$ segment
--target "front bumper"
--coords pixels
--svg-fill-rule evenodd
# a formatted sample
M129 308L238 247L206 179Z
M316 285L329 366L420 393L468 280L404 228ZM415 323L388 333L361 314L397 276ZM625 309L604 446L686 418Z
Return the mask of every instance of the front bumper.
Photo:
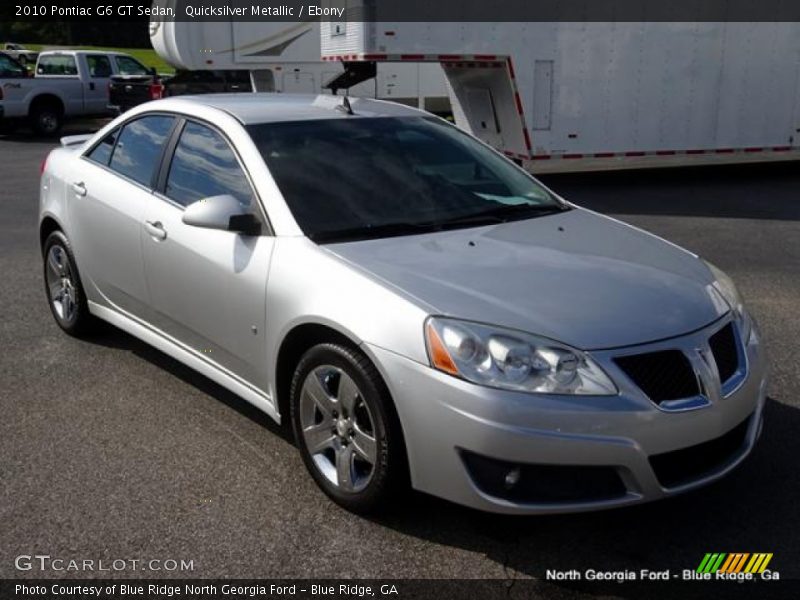
M394 399L403 428L413 488L474 508L493 512L525 514L594 510L655 500L704 485L727 474L749 454L760 432L766 392L766 368L760 337L756 329L743 348L747 363L746 378L724 398L720 389L707 391L708 404L685 410L665 410L655 404L619 371L614 369L611 359L619 350L590 353L618 383L621 392L616 396L592 397L529 394L481 387L445 374L378 347L367 344L367 349L380 367ZM643 352L672 348L694 351L725 323L724 319L700 331L674 339L636 347ZM495 475L516 470L519 488L504 490ZM665 476L682 470L685 464L688 475L684 477ZM566 484L567 492L550 488Z

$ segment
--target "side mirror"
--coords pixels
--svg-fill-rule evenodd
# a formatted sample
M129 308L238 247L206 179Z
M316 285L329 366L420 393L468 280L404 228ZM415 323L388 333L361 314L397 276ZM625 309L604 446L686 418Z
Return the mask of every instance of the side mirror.
M188 206L183 213L182 222L191 226L237 232L252 236L261 234L261 224L255 215L243 211L241 205L237 199L230 195L219 195L200 200Z

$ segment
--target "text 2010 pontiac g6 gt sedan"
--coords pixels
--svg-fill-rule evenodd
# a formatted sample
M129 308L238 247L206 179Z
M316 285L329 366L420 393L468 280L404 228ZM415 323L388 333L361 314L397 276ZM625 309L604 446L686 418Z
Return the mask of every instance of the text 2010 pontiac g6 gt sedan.
M69 334L84 334L94 318L103 319L149 343L250 401L275 419L289 418L306 466L322 490L349 510L366 511L380 506L405 485L482 510L513 513L587 510L653 500L698 486L726 474L748 454L760 432L766 373L760 336L732 281L714 266L657 237L565 202L498 153L446 122L416 110L383 102L333 97L246 94L161 100L130 111L88 139L69 138L45 160L41 182L40 229L47 297L57 323Z

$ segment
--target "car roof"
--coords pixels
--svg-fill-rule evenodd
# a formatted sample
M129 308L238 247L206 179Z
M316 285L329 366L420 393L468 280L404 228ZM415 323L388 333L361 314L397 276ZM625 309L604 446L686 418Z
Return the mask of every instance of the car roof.
M363 98L347 98L354 115L349 114L344 106L345 96L298 94L266 93L245 93L232 94L187 95L148 104L155 110L157 104L162 104L163 109L186 110L189 105L210 107L226 112L245 125L274 122L365 117L420 116L428 113L396 103Z
M105 50L89 50L85 49L55 48L40 52L40 55L72 55L97 54L119 56L132 56L123 52Z

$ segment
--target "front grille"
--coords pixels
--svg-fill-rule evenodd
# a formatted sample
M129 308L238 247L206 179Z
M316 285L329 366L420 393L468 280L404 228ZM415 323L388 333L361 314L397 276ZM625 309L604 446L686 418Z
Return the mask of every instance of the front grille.
M679 350L666 350L650 353L616 357L614 361L647 396L656 403L693 397L700 394L697 378L686 356Z
M628 493L616 469L610 466L584 466L562 465L519 464L495 459L470 452L461 449L462 459L472 480L479 489L488 495L518 503L574 503L599 501L619 498ZM506 478L510 471L518 471L518 480L513 486L507 483Z
M732 321L709 338L709 346L716 362L721 382L724 383L730 379L736 372L739 367L739 360L738 345Z
M649 458L650 463L661 485L667 488L674 487L697 480L718 470L734 457L743 448L747 431L750 421L750 416L741 423L723 435L710 441L678 450L655 455Z

